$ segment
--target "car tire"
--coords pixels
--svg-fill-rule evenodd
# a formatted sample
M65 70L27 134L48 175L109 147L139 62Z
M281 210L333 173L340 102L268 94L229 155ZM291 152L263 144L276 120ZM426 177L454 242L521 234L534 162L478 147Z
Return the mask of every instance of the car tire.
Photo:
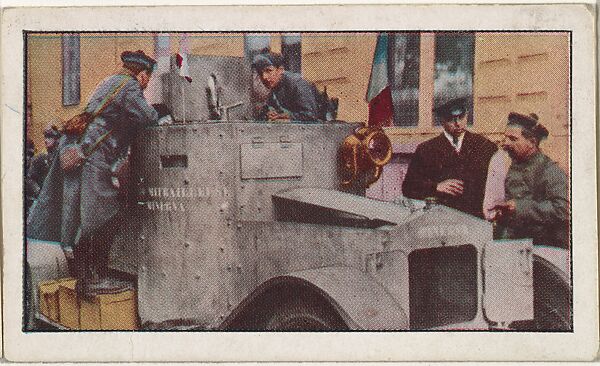
M271 310L265 318L264 329L270 331L312 331L335 330L349 329L340 316L334 311L332 307L323 300L319 299L317 300L298 297L293 298L288 298L280 302L276 302Z
M540 256L533 255L533 295L534 319L529 321L518 321L514 322L510 325L510 329L520 331L542 331L567 332L572 330L571 297L571 287L569 283L568 276L551 263Z

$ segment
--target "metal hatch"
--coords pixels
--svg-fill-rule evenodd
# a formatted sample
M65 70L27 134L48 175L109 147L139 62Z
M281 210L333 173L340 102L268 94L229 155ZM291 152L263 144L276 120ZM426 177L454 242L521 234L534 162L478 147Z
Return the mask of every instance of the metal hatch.
M533 300L533 247L531 239L516 239L512 240L493 240L485 247L484 258L484 281L485 285L484 298L484 306L486 317L491 320L503 324L507 324L513 321L528 320L533 319L534 315Z
M328 189L318 188L298 188L281 192L279 192L273 195L275 201L280 200L282 204L289 207L295 205L339 212L372 221L380 222L388 224L398 225L404 223L408 219L411 214L409 209L393 203L375 200L353 194Z

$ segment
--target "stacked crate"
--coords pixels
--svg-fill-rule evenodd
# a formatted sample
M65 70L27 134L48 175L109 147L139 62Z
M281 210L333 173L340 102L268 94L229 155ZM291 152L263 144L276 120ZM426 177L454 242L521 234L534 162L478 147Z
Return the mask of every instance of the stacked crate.
M65 278L40 283L38 290L40 300L39 305L39 311L41 315L51 322L58 324L70 330L134 330L138 329L136 297L135 290L131 289L114 294L107 294L97 295L90 299L80 298L75 290L76 280L71 278Z

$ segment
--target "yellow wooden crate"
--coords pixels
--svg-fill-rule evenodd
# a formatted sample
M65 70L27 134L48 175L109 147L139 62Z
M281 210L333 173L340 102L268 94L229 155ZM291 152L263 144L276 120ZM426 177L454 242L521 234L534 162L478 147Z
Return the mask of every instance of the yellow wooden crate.
M82 330L134 330L138 329L137 313L136 295L134 290L127 290L116 294L106 294L98 295L89 300L82 299L80 303L80 324Z
M59 284L58 296L59 308L59 320L60 324L70 329L80 329L79 299L75 290L76 280L74 279L64 281Z
M43 315L52 321L59 322L59 314L58 291L60 283L60 280L52 280L50 281L40 282L38 286L39 313Z

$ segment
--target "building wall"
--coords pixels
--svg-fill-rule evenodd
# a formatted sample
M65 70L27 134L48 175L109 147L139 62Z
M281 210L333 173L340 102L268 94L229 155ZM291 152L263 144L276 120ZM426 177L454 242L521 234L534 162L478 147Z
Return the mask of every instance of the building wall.
M542 124L548 128L551 136L541 144L542 150L568 172L569 154L569 41L567 33L477 33L475 41L474 74L473 82L474 100L474 122L471 130L485 135L493 141L497 142L501 141L508 113L513 111L525 114L536 113L539 117ZM434 37L432 33L424 33L421 37L421 65L419 99L419 126L402 128L393 127L386 130L392 141L400 144L423 141L440 133L442 129L434 126L431 108L433 104L433 83Z
M88 33L80 35L81 101L79 105L64 107L62 103L62 54L60 34L31 35L28 40L27 59L29 92L31 111L31 120L28 127L28 134L34 142L37 151L41 150L43 143L43 130L50 123L57 123L68 119L81 111L98 82L117 71L121 68L120 54L126 50L141 50L150 55L154 55L154 34L99 34ZM191 54L231 56L243 57L243 36L239 34L205 34L201 36L191 34L189 44ZM179 51L179 36L171 37L170 53L173 54Z
M243 34L227 33L192 34L190 35L190 53L196 55L229 56L244 57L244 41ZM172 37L171 48L172 53L178 52L179 46L179 37Z
M551 132L549 139L542 144L543 150L568 171L569 42L567 34L539 33L476 33L475 46L474 85L474 130L489 136L492 140L500 141L508 112L536 113ZM97 83L120 68L120 55L122 51L140 49L149 54L154 52L153 34L81 34L81 105L63 107L61 92L62 65L61 60L61 38L57 33L29 36L27 57L29 94L31 105L31 119L27 132L38 148L43 145L42 131L48 123L60 119L64 120L79 112ZM322 90L327 87L329 95L340 99L338 119L362 122L367 120L369 108L365 99L376 40L376 33L304 33L302 37L302 68L304 76ZM418 142L434 136L442 130L432 123L434 41L434 33L421 33L419 112L418 126L405 128L393 127L385 130L395 143ZM205 33L191 33L189 37L190 53L199 55L244 56L243 34ZM272 34L271 49L276 52L281 50L280 34ZM170 51L174 55L179 49L179 35L171 36Z
M369 80L373 55L377 38L376 34L360 33L348 33L334 34L314 33L302 35L302 70L305 77L316 84L321 91L326 87L330 97L339 97L338 119L347 121L364 122L368 119L368 105L365 98Z
M66 107L62 105L62 59L61 36L57 34L30 35L27 46L27 60L28 84L32 90L28 94L31 99L31 119L28 134L32 139L38 151L43 147L43 130L48 124L66 120L81 111L98 82L121 68L120 54L125 50L142 50L151 55L154 51L154 42L152 36L120 35L82 34L80 39L81 91L81 101L79 105Z
M507 33L501 34L481 33L476 36L476 52L474 82L474 112L477 119L476 130L488 134L492 140L500 140L504 128L507 114L511 111L527 114L534 113L538 115L540 121L550 132L549 138L541 144L542 150L559 163L564 170L568 171L569 141L569 34L541 33Z

